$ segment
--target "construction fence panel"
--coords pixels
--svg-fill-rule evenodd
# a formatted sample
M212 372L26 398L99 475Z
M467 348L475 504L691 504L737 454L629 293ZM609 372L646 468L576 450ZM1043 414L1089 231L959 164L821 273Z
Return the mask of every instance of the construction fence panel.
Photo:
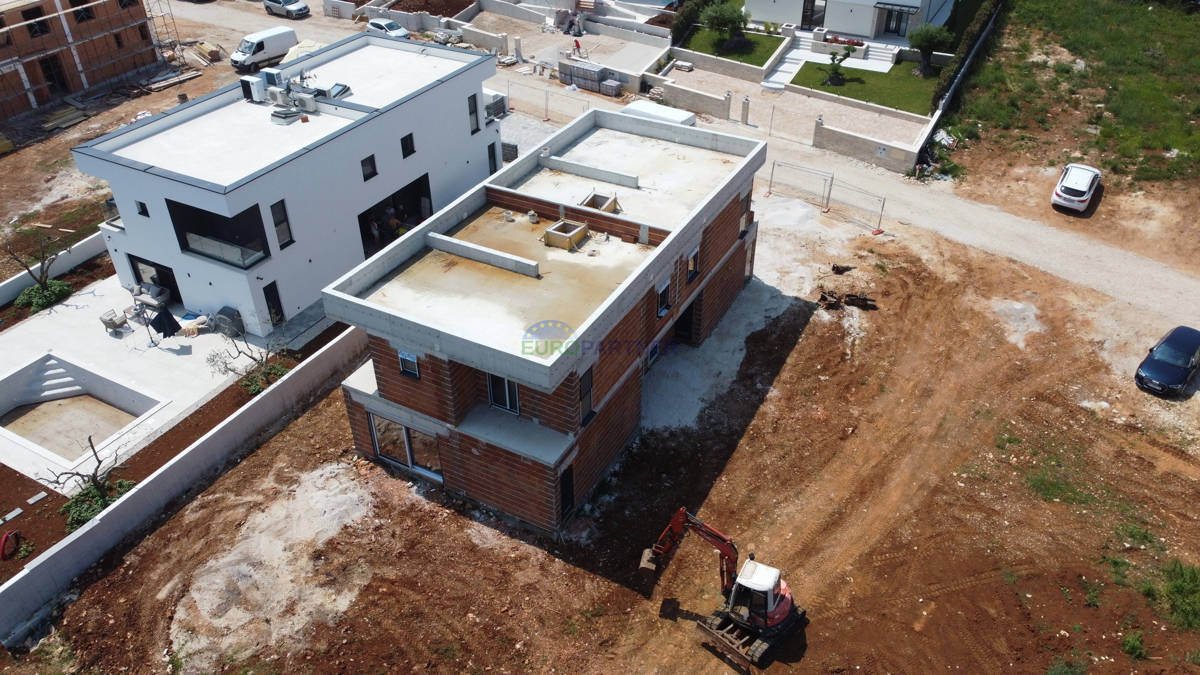
M812 146L816 118L811 115L794 112L781 105L773 105L770 109L766 130L770 137L806 144Z
M549 92L548 103L548 111L546 116L551 122L564 124L572 121L589 110L590 101L559 93Z
M830 201L830 193L835 181L834 174L798 165L774 161L771 169L768 189L768 193L778 193L803 199L823 209L828 208Z
M851 219L873 228L881 227L883 213L886 203L886 197L862 189L839 180L834 180L830 192L830 200L832 204L848 207L847 214Z
M540 119L548 118L549 108L549 92L548 90L508 81L508 103L511 109Z

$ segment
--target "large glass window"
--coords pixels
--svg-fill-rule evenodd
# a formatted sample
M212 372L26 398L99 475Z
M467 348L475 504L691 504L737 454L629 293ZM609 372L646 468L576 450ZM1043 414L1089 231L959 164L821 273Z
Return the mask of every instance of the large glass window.
M477 96L474 94L468 97L469 120L472 135L480 131L480 126L478 118L477 101Z
M370 417L376 454L381 457L424 476L440 481L442 476L442 469L437 437L430 434L372 413Z
M242 269L247 269L268 257L269 253L265 243L265 232L260 209L256 204L231 218L167 199L167 206L181 249L220 261Z
M284 199L271 205L271 212L279 246L281 250L294 242L290 229L290 225Z

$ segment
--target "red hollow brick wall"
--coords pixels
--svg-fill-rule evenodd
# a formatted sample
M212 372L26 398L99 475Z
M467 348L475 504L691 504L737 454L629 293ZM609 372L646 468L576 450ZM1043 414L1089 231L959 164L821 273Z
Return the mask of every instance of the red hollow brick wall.
M401 373L398 353L385 338L369 335L368 340L369 349L374 367L379 394L382 398L451 425L459 424L476 401L477 392L473 381L478 378L478 371L467 366L427 355L418 357L419 378L415 379Z
M552 532L557 530L555 482L556 476L551 467L494 446L452 430L450 438L438 438L445 486L470 498L501 510L545 530Z
M569 220L585 223L591 229L619 237L632 237L635 242L640 234L640 226L619 217L599 211L578 206L564 205L565 217ZM526 213L531 210L536 211L541 218L556 221L559 217L559 205L550 201L522 194L518 194L487 187L486 192L487 201L492 205L521 213ZM657 247L671 232L650 225L649 230L649 243Z
M642 372L636 368L612 397L583 431L578 442L578 453L573 461L574 471L575 504L579 504L591 491L602 477L640 425Z

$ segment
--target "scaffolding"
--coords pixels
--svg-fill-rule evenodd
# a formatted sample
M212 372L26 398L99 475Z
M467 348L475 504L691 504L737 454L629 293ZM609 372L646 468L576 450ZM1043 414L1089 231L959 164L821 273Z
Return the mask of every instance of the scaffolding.
M0 0L0 121L52 106L64 98L78 107L79 96L96 92L105 94L130 81L167 66L173 70L187 67L180 52L178 36L169 0Z

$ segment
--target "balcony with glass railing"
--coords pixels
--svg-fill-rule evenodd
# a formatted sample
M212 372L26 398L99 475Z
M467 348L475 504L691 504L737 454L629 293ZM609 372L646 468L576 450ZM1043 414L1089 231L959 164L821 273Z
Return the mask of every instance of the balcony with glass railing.
M115 229L124 230L125 228L119 212L116 207L114 199L110 198L103 203L101 207L103 220L103 224Z
M244 269L249 268L267 257L265 252L250 249L211 238L188 232L186 235L189 251Z

